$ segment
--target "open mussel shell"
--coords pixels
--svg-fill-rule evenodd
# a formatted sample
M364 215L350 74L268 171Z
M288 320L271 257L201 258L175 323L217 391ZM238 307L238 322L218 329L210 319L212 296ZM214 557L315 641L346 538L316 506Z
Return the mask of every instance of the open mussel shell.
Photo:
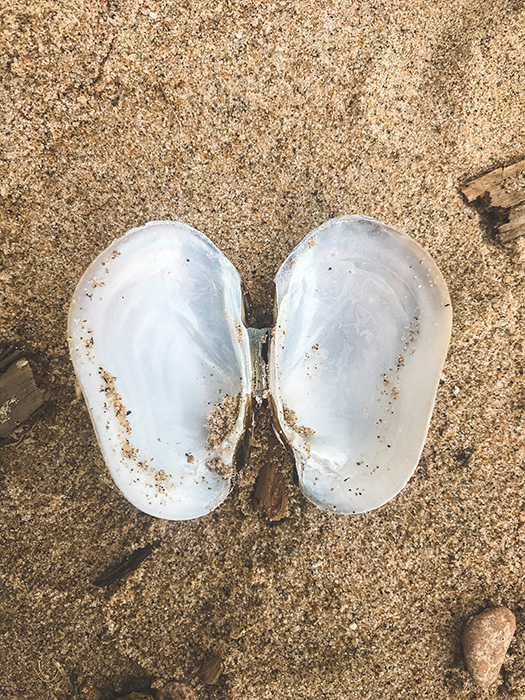
M294 451L300 487L307 498L328 511L347 514L369 511L387 502L403 488L417 466L427 433L440 375L450 338L452 313L446 284L434 261L416 242L398 230L367 217L349 216L329 221L306 236L282 265L275 279L277 316L270 354L270 388L280 428Z
M152 222L115 241L89 266L74 294L69 317L69 340L72 359L107 466L119 490L139 509L157 517L180 520L198 517L217 507L229 493L235 449L244 431L244 419L251 391L252 373L248 336L243 320L243 306L240 279L232 264L205 236L189 226L175 222Z

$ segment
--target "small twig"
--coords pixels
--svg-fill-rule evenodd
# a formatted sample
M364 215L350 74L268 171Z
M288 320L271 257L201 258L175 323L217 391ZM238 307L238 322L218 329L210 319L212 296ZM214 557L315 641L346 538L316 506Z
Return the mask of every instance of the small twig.
M137 549L128 556L122 560L116 565L109 568L101 575L94 579L93 584L98 587L103 588L107 587L116 582L126 578L131 573L159 547L161 542L158 540L143 547Z

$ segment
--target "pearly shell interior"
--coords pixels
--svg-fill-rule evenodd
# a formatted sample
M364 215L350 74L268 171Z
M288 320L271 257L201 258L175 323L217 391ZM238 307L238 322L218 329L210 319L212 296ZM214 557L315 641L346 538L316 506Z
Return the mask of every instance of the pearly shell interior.
M109 246L88 268L74 294L69 317L69 340L72 359L107 466L119 490L140 510L161 518L181 520L198 517L218 506L227 496L232 482L227 476L233 462L236 446L244 431L244 418L251 392L252 376L248 334L243 321L243 304L240 279L232 264L205 236L189 226L175 222L153 222L129 232ZM231 428L220 443L209 446L208 418L211 410L227 397L239 397Z
M408 235L368 217L350 216L331 220L306 236L282 265L276 277L276 323L272 333L268 366L261 347L268 330L245 329L240 278L231 263L203 234L180 222L154 222L133 230L107 248L89 267L75 291L69 315L69 340L72 359L107 466L123 495L142 511L161 518L181 520L198 517L216 508L229 494L235 451L242 437L253 394L271 399L280 429L294 452L301 491L316 505L335 513L360 513L382 506L401 490L417 466L425 439L451 332L451 306L445 282L431 257ZM219 429L211 438L215 420Z
M378 508L397 494L407 482L417 466L425 440L451 332L451 305L445 281L429 254L403 232L365 216L347 216L329 221L307 235L282 265L275 279L277 316L270 356L270 390L282 432L294 451L300 487L305 496L320 507L336 513L359 513Z

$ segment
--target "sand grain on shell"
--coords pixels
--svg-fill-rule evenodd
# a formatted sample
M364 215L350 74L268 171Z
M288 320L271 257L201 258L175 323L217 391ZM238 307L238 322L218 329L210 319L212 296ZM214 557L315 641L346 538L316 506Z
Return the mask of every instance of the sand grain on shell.
M233 474L233 464L226 465L220 458L214 458L206 461L206 465L212 472L216 473L226 479L231 478Z
M208 414L206 426L208 430L207 447L212 448L218 448L233 430L239 415L241 396L239 393L231 396L226 396L217 404L213 408Z
M286 423L292 428L294 432L301 436L305 438L314 436L315 432L312 428L298 425L297 421L298 421L296 412L292 409L286 406L283 406L283 416Z
M100 367L99 373L103 381L103 387L102 391L105 393L107 402L113 409L118 422L127 434L131 434L131 427L127 417L126 409L123 404L122 398L116 387L116 382L117 378L113 376L107 371Z

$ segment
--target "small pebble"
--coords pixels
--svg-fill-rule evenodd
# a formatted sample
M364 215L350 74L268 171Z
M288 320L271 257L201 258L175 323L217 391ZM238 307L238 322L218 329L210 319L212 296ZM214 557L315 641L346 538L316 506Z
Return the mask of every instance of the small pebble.
M224 669L224 664L222 659L218 655L213 655L204 661L201 668L201 674L205 683L211 685L217 682Z
M166 684L158 693L158 700L198 700L196 692L193 688L183 683L175 681L173 681Z
M515 618L512 612L504 606L486 610L472 618L468 623L463 634L463 649L467 667L474 680L481 686L486 688L492 684L497 678L516 628Z

